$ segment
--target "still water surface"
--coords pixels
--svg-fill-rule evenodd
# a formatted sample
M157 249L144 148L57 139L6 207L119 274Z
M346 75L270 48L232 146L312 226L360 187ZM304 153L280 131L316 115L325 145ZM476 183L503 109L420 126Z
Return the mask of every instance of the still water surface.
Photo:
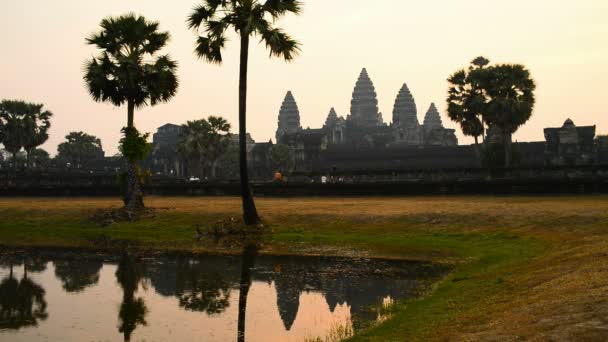
M0 341L235 341L240 331L240 341L297 341L326 336L337 327L348 327L356 332L382 318L381 307L388 301L415 297L446 271L442 268L424 263L337 258L260 256L255 258L225 257L179 258L137 258L126 256L111 261L96 257L73 255L69 257L32 257L0 261Z

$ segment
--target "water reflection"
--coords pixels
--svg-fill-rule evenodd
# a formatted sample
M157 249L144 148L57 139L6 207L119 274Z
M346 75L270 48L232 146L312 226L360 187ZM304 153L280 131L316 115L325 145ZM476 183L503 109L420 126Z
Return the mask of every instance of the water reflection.
M119 312L119 330L123 335L125 341L130 341L132 333L136 329L138 325L147 325L145 318L148 311L143 298L136 298L135 295L144 278L145 270L145 265L130 255L125 253L121 258L115 274L117 280L123 291L123 298Z
M31 326L37 326L39 321L47 319L47 304L45 300L45 290L39 285L28 278L27 264L23 264L23 275L21 280L17 280L13 271L13 266L11 263L9 274L0 284L0 330L7 329L19 329Z
M252 284L252 268L254 267L255 261L258 251L258 246L254 244L249 244L244 249L241 260L241 272L239 290L238 326L237 337L237 342L245 342L247 304L249 292Z
M99 260L89 260L67 259L53 262L55 269L55 276L61 280L63 289L67 292L79 292L83 291L88 287L96 285L99 280L99 272L103 266L103 262Z
M378 309L387 298L405 298L417 296L420 290L447 270L429 264L342 258L271 257L258 255L258 248L254 243L244 248L241 257L167 258L152 258L144 259L125 254L115 263L106 263L96 258L30 258L22 260L23 272L13 271L15 260L0 262L0 273L5 275L0 287L0 341L4 330L38 326L39 321L52 320L50 325L40 326L34 335L24 332L22 341L36 340L43 336L51 340L68 340L56 326L79 326L86 333L71 340L102 339L95 331L105 333L118 315L118 326L110 329L126 341L147 339L164 340L194 339L196 334L212 340L232 340L236 329L237 341L268 341L303 340L313 334L320 336L336 325L336 318L352 327L356 332L379 318ZM90 301L100 297L105 299L98 303L99 315L97 330L77 309L91 310ZM41 285L52 287L51 310L55 309L52 318L47 310L46 292ZM116 340L118 336L104 334L106 340ZM59 299L61 292L70 293L70 297ZM27 274L38 272L32 281ZM187 328L183 326L184 320L190 324ZM74 312L70 307L74 301ZM197 327L197 321L203 322ZM91 329L91 336L86 334Z

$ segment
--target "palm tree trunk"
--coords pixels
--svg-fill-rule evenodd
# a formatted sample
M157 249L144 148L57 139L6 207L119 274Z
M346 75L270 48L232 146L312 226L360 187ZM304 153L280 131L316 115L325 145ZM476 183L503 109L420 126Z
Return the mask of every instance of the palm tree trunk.
M133 102L134 101L129 100L128 103L128 120L127 127L129 128L133 128L134 126L134 112L135 106Z
M506 132L503 133L504 137L503 142L504 146L505 158L505 167L510 169L511 165L511 141L510 134Z
M480 168L482 166L481 153L480 149L478 136L474 136L475 152L475 154Z
M138 210L144 208L143 195L136 163L137 162L126 159L127 173L127 184L124 202L126 208L132 210ZM128 103L128 122L126 135L134 134L134 111L135 107L133 102L129 100Z
M31 169L31 154L32 150L26 150L26 161L27 169Z
M245 342L245 337L247 300L252 281L251 276L251 270L254 266L257 249L255 246L246 246L243 253L242 259L240 283L238 313L238 327L237 342Z
M239 85L239 151L241 192L243 211L243 217L245 225L254 225L259 223L260 221L249 184L248 168L247 163L247 138L246 120L247 98L247 80L248 64L249 36L248 32L240 32L241 36L240 74Z

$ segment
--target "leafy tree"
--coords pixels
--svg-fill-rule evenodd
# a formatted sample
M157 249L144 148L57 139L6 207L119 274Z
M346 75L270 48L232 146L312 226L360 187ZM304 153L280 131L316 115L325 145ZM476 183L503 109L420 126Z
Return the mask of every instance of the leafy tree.
M17 153L23 148L27 154L27 166L31 167L31 153L39 146L48 140L49 135L48 131L51 125L50 120L52 113L43 109L44 105L29 103L22 101L17 101L5 100L0 103L0 141L4 144L6 149L12 153L15 160Z
M130 144L129 148L135 146L143 147L138 142L142 137L134 127L134 109L148 105L153 106L170 100L177 93L178 81L176 74L177 63L167 55L158 56L161 49L165 47L170 37L169 32L159 32L159 23L147 21L144 17L130 14L117 17L109 17L101 21L101 31L87 38L87 43L95 46L102 51L86 64L84 78L88 86L90 94L96 102L109 102L117 106L127 105L127 125L123 132L126 136L121 142ZM125 207L132 209L138 209L144 206L137 161L126 155L127 163L127 184L125 198ZM142 157L144 151L130 151L131 156Z
M37 148L31 151L30 152L29 157L30 167L34 166L39 168L43 168L49 165L49 164L51 160L50 156L48 152L42 149Z
M231 142L228 147L225 153L218 159L217 163L221 172L223 178L228 179L236 179L239 175L239 149L238 145Z
M270 55L282 58L287 61L291 61L299 51L299 43L293 39L281 29L273 26L276 20L287 13L300 14L302 5L296 0L268 0L263 3L256 0L205 0L202 4L196 7L188 19L188 24L191 29L202 30L202 35L198 37L197 44L195 51L199 57L211 63L222 63L222 51L227 40L226 33L230 28L234 29L240 39L239 110L239 163L244 222L249 225L256 224L260 222L249 184L246 143L247 81L249 49L249 43L251 36L258 36L270 51Z
M63 163L69 163L76 168L80 168L90 162L99 159L104 156L101 140L95 136L87 134L83 132L71 132L64 138L67 140L58 146L58 156L55 158Z
M192 170L199 170L200 177L203 177L203 171L206 166L211 168L211 176L215 178L215 164L219 157L223 155L227 150L230 143L229 135L230 129L230 124L222 117L211 116L207 119L188 121L184 126L183 124L178 145L178 150L184 159L188 160Z
M274 169L279 170L283 173L287 174L292 172L295 166L295 157L294 152L292 148L286 145L281 144L277 144L272 147L270 155L271 156L272 166Z
M505 166L510 168L512 156L512 135L524 124L530 119L535 103L534 91L536 87L534 80L531 77L530 73L523 65L513 64L503 64L490 67L485 72L485 76L483 83L487 98L487 111L484 116L485 121L490 125L494 125L501 129L503 136L503 143L505 154Z
M487 103L481 84L483 77L484 67L488 65L489 60L483 57L478 57L472 61L468 70L462 69L456 72L448 78L449 86L447 102L447 109L449 118L460 125L464 135L474 137L475 143L475 149L479 160L480 152L478 137L484 135L485 129L484 120L483 116L486 111Z

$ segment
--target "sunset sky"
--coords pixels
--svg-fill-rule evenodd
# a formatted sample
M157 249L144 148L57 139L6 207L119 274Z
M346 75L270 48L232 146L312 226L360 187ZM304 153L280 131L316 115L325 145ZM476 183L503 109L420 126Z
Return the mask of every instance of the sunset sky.
M249 130L256 141L274 140L279 108L286 92L292 90L300 108L303 127L320 128L332 106L342 116L348 115L352 90L361 68L366 67L376 87L380 109L386 122L391 121L394 98L403 83L407 83L416 100L420 121L431 102L436 102L446 126L457 129L445 116L446 78L478 55L485 56L494 62L524 63L530 70L537 83L537 103L532 119L513 136L518 141L543 140L543 127L560 126L568 116L578 125L597 125L598 134L608 134L608 0L522 0L500 1L474 0L436 0L418 1L396 0L304 0L304 12L300 17L289 16L277 23L302 42L302 53L292 64L269 58L264 46L252 44L249 81ZM210 115L224 115L237 131L238 42L234 38L228 43L223 66L210 65L196 58L193 53L195 34L186 28L185 19L197 1L117 0L91 1L59 0L0 1L0 99L21 99L45 104L54 114L50 140L43 146L54 156L57 146L69 131L83 131L101 138L108 156L116 152L120 128L126 124L126 109L93 102L84 86L82 68L85 61L96 53L94 48L85 44L85 37L96 31L102 17L133 12L161 22L161 29L170 31L172 39L166 51L180 63L179 76L181 84L178 94L170 103L137 111L135 121L141 131L152 132L167 121L176 124ZM470 143L456 129L461 143Z

